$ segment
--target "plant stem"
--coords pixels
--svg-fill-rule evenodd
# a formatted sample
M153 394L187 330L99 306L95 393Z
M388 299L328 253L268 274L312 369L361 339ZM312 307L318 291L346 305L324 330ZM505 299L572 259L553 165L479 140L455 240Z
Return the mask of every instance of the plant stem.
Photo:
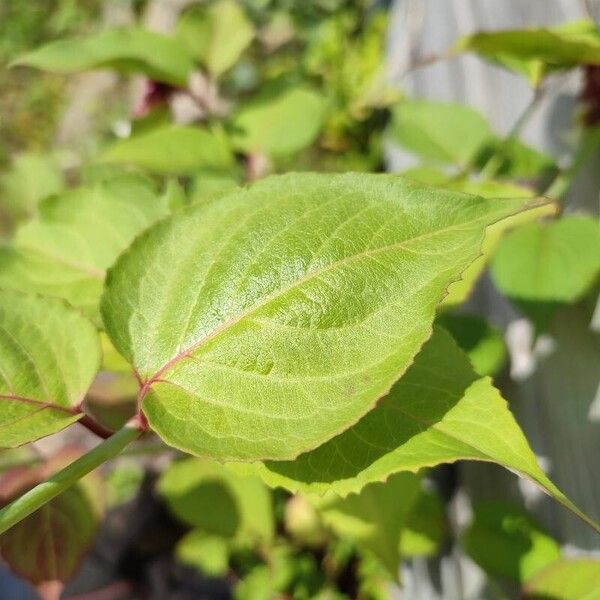
M46 481L41 483L30 490L7 506L0 510L0 535L73 485L80 479L108 460L115 457L129 444L139 437L142 433L136 417L118 431L95 448L72 463Z
M496 150L481 169L480 174L484 179L492 179L499 171L505 159L504 152L510 143L519 136L523 128L537 108L545 93L545 89L541 87L536 87L530 101L519 116L506 136L499 145Z
M100 424L89 415L85 413L84 416L77 422L81 425L85 427L92 432L101 438L106 439L112 436L114 432Z

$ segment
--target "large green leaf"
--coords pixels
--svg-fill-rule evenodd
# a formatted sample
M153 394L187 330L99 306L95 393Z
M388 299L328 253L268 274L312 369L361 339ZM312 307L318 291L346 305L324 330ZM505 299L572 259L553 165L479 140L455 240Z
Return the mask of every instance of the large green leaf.
M469 556L489 574L508 578L523 582L528 579L538 571L559 558L560 550L558 543L552 538L524 511L518 507L504 502L486 502L474 506L474 519L462 537L462 542Z
M41 297L0 289L0 448L15 447L59 431L79 419L81 415L75 409L80 404L98 369L100 362L100 346L97 332L90 322L60 300Z
M600 596L600 559L590 557L580 557L578 558L564 559L557 561L535 575L524 587L523 598L527 600L597 600Z
M175 39L153 32L140 29L116 29L95 34L91 36L79 39L54 41L20 57L12 64L32 67L56 73L71 73L88 70L109 68L125 73L142 73L154 80L178 86L185 86L194 66L194 62L185 45Z
M206 533L241 540L269 541L273 537L274 525L270 492L258 478L238 475L233 473L217 463L190 458L173 463L163 474L157 488L176 516L186 523L200 529Z
M484 117L467 105L406 99L393 106L389 131L393 140L404 148L432 162L456 165L461 168L467 168L475 158L492 135L488 122Z
M220 0L207 6L194 6L183 15L177 26L177 34L192 55L202 63L211 74L219 76L235 64L243 51L250 43L254 36L253 26L238 3L234 0Z
M234 165L233 155L224 136L217 132L213 132L199 127L174 125L167 125L158 127L127 139L116 141L100 154L98 161L110 163L134 165L150 171L162 174L184 174L200 170L211 171L229 171Z
M320 513L325 524L332 528L336 533L344 538L350 538L372 551L383 563L393 579L397 579L400 559L400 544L401 532L420 493L420 477L410 473L400 473L392 476L384 483L372 483L363 488L360 493L350 495L345 498L337 497L333 494L318 502Z
M145 179L123 176L90 188L84 187L41 202L37 218L17 230L13 246L0 249L0 287L61 297L91 316L96 316L98 300L101 293L105 271L141 231L160 218L168 214L167 200L157 196Z
M315 493L331 491L343 496L358 491L371 482L382 481L394 473L406 471L416 472L423 468L463 460L478 460L497 463L533 481L582 518L587 519L549 480L537 464L535 457L500 393L492 385L489 377L481 377L475 373L466 356L447 332L437 327L432 337L423 347L408 370L376 407L351 428L313 451L303 454L294 461L274 461L250 464L228 463L229 468L245 473L257 473L270 486Z
M316 446L348 427L370 409L404 371L430 333L435 309L449 285L478 254L485 226L532 205L522 200L495 201L427 188L393 176L304 174L272 177L208 203L195 206L159 224L140 237L109 272L102 310L107 331L118 351L136 367L142 386L143 409L152 428L169 444L198 455L247 460L265 458L288 459Z
M600 224L597 219L581 215L564 217L554 221L542 223L532 223L515 230L502 241L497 249L491 264L491 270L494 281L498 287L505 295L518 302L550 302L567 303L576 301L584 295L597 279L600 273Z
M274 157L280 157L292 155L307 147L317 138L325 116L326 102L319 93L305 86L298 86L282 89L268 90L249 102L243 104L234 115L232 120L233 134L233 142L238 149L248 153L261 153Z
M95 536L101 521L104 507L102 481L99 475L93 473L80 480L73 486L49 502L0 536L0 555L14 572L41 590L58 589L73 577L79 567ZM0 503L26 491L32 485L48 478L77 457L76 453L69 451L60 454L47 463L26 472L12 471L0 477Z
M457 51L472 51L492 61L525 75L534 86L538 85L545 75L553 71L572 67L583 64L600 64L600 36L594 23L590 21L577 21L550 28L537 28L479 33L461 38L455 46Z

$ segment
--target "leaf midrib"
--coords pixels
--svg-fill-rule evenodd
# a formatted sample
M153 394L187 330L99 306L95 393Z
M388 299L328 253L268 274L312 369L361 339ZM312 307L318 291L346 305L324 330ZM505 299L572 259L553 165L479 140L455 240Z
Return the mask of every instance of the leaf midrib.
M326 272L361 258L372 256L406 247L412 243L454 230L471 226L481 221L489 221L488 225L493 224L497 220L488 213L472 220L445 227L416 236L394 244L371 250L367 250L330 263L322 267L309 272L302 277L281 288L232 318L225 321L216 327L209 333L188 348L178 353L144 381L140 389L140 400L144 397L154 382L162 377L167 371L175 366L183 359L203 345L208 343L219 335L245 318L266 306L284 294ZM520 208L514 207L513 211L505 216L519 212L533 206L532 202ZM500 215L505 213L501 210L497 210Z

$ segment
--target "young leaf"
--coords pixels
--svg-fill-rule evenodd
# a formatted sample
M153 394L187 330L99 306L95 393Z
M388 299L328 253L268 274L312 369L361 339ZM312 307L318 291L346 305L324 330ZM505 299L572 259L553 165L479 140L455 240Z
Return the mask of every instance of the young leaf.
M272 503L269 491L259 479L235 474L226 469L221 464L195 459L186 459L174 463L163 473L157 488L175 515L184 522L200 529L206 533L241 540L269 541L273 536L274 529Z
M483 32L461 38L454 47L458 51L472 51L494 62L525 75L533 87L537 86L546 75L557 70L566 69L585 64L600 64L600 36L594 22L582 20L561 25L557 27L489 32Z
M76 311L59 300L23 294L14 291L0 290L0 447L5 448L18 446L59 431L79 419L81 415L75 408L81 403L99 367L101 357L99 340L95 328Z
M560 502L594 527L599 527L586 517L553 485L540 468L524 436L503 399L487 377L480 378L474 371L467 357L447 332L437 327L408 370L376 407L351 428L313 451L303 454L294 461L274 461L252 464L228 463L228 467L240 472L258 474L271 487L283 487L294 492L324 493L330 490L342 496L361 490L368 483L385 480L390 474L406 471L416 472L423 468L463 460L479 460L497 463L533 481Z
M564 217L558 220L544 223L533 223L515 230L502 241L497 249L491 264L491 271L495 283L503 294L518 302L572 303L582 297L594 283L600 274L600 225L596 219L580 215Z
M158 127L127 139L116 141L100 154L98 161L110 163L134 165L150 171L162 174L184 174L200 170L215 171L229 171L234 165L234 159L227 142L222 135L199 127L174 125L167 125Z
M474 520L461 538L468 555L487 572L492 575L509 578L522 582L528 579L542 568L558 559L560 555L559 544L545 532L527 513L517 506L502 502L487 502L474 506Z
M233 142L237 149L247 153L261 153L273 157L282 157L292 155L309 146L317 137L321 128L325 114L326 104L324 98L317 92L305 86L298 86L281 89L268 90L253 100L243 104L233 117L232 123L233 131Z
M27 292L32 292L61 297L95 318L105 272L119 254L129 245L136 235L155 221L168 214L167 200L157 196L144 178L123 176L90 188L85 187L50 198L40 204L38 217L17 230L13 247L0 248L0 286Z
M506 347L500 331L490 325L482 318L475 315L461 314L447 314L440 317L437 322L451 333L457 343L467 354L476 372L480 375L494 376L505 362L507 357Z
M220 0L207 6L194 6L183 15L177 26L177 36L187 48L190 53L205 66L209 73L215 76L221 75L236 63L243 51L251 42L254 36L254 29L243 10L235 0Z
M393 107L389 131L394 142L429 161L445 164L453 164L464 169L470 165L492 134L490 127L486 119L475 110L466 105L418 100L403 100Z
M72 73L88 70L109 68L124 73L141 73L153 80L177 86L185 86L194 67L194 62L184 44L175 39L150 31L139 29L118 29L103 32L81 39L54 41L18 58L12 65L19 66L28 66L56 73Z
M140 237L109 272L102 310L107 331L118 351L134 365L143 384L140 396L151 427L169 444L195 454L236 460L289 459L331 438L363 416L403 372L430 334L435 308L449 285L477 255L485 226L530 206L526 200L495 201L422 187L394 176L294 174L269 178L207 204L197 205L159 224Z
M574 558L558 560L538 573L523 587L523 599L528 600L596 600L600 595L600 559L591 557Z
M102 481L98 474L91 474L23 520L11 529L0 536L0 555L15 573L41 589L51 587L58 590L74 575L91 544L99 527L104 507ZM0 477L1 501L5 503L9 495L20 494L25 490L14 485L16 479L29 486L36 482L45 480L73 458L73 451L59 455L40 467L32 468L29 473L7 473Z
M393 579L397 581L400 558L399 548L402 530L420 492L420 477L410 473L400 473L392 476L384 483L372 483L363 488L359 494L352 494L343 499L331 494L318 503L320 513L325 524L332 528L338 535L352 539L372 551L383 563Z

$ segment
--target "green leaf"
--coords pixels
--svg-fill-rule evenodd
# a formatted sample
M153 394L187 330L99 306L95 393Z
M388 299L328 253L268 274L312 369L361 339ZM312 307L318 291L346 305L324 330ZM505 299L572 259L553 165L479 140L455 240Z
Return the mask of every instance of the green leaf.
M215 76L221 75L235 64L245 49L251 42L254 36L253 26L238 3L233 0L220 0L207 6L194 6L183 15L177 26L177 35L191 54L205 66L209 73Z
M40 204L38 217L17 230L13 247L0 248L0 287L61 297L82 310L89 316L97 317L98 303L106 270L139 233L157 220L168 214L167 200L157 196L144 178L125 176L90 187L83 187L46 200Z
M492 386L489 378L477 376L464 353L443 328L436 328L432 337L423 347L408 370L376 407L351 428L314 450L300 456L294 461L274 461L250 464L228 463L228 467L239 472L258 474L270 487L283 487L294 492L301 491L318 494L331 491L343 496L360 490L369 483L384 480L392 474L405 471L416 472L423 468L463 460L478 460L497 463L534 482L593 527L599 528L577 509L550 481L537 464L535 457L500 393Z
M323 97L317 92L306 86L287 87L282 89L278 87L267 89L254 99L243 104L234 115L232 120L233 134L233 143L237 149L247 153L262 153L272 157L283 157L292 155L309 146L317 138L325 117L326 103Z
M600 560L596 558L581 557L581 558L564 559L557 561L535 575L525 586L523 591L525 600L595 600L600 597Z
M426 188L394 176L293 174L264 179L251 187L181 212L140 236L109 272L102 310L107 332L118 351L134 365L143 384L143 409L152 428L169 444L198 455L237 460L290 459L341 432L367 412L401 375L430 333L434 312L447 287L477 255L485 226L532 205L520 200L495 201Z
M490 325L482 318L475 315L459 314L449 314L441 316L438 320L439 324L452 334L457 343L467 354L476 372L480 375L487 375L491 376L497 373L507 359L507 353L503 338L500 331Z
M116 141L100 154L98 160L102 162L133 165L156 173L174 175L190 173L198 170L227 171L234 167L234 159L226 139L219 133L193 126L167 125L158 127L127 139Z
M600 36L594 22L582 20L548 28L537 28L479 33L461 38L454 47L457 52L472 51L487 59L525 75L533 86L537 86L546 75L557 70L566 69L585 64L600 64Z
M15 447L59 431L79 419L81 415L77 410L98 369L100 362L100 347L97 332L90 322L60 300L39 297L6 290L0 290L0 448Z
M436 554L444 538L447 534L447 528L441 499L435 491L423 489L414 504L405 522L404 527L401 532L400 545L400 553L401 557L432 556Z
M229 546L227 540L221 537L206 534L203 530L196 529L191 531L183 537L177 545L175 552L178 560L182 563L191 566L195 568L205 575L212 577L221 577L227 574L229 566Z
M560 555L559 544L545 532L527 513L517 506L504 502L484 502L474 506L474 520L462 536L462 543L470 557L489 574L507 578L522 582L528 579L542 568L558 559Z
M11 216L20 217L33 214L40 200L57 193L64 187L63 177L54 160L46 156L28 153L16 156L10 170L1 177L0 184L1 195L0 200L0 208Z
M268 541L273 537L274 529L273 516L270 492L258 478L239 475L233 473L217 463L190 458L173 463L162 475L157 488L175 515L185 523L201 529L206 533L241 540Z
M560 303L571 303L581 298L597 280L600 273L600 225L596 219L581 215L564 217L554 221L539 223L532 223L515 230L502 241L496 251L491 264L491 272L495 283L502 293L520 304L531 302Z
M184 44L175 39L153 32L140 29L118 29L102 32L80 39L54 41L22 56L13 62L13 66L28 66L56 73L72 73L96 69L113 69L123 73L141 73L154 80L177 86L185 86L194 67L194 62Z
M13 572L36 586L54 586L66 583L76 573L96 534L103 514L102 481L98 474L92 474L80 480L72 487L24 519L0 536L0 555ZM0 477L0 486L5 500L8 489L16 495L36 482L45 480L72 459L74 455L62 453L49 462L26 473L10 472ZM26 487L14 486L15 478Z
M496 223L488 227L481 250L481 254L463 273L460 279L449 286L448 293L443 302L443 306L453 306L463 303L473 291L475 284L492 257L498 245L507 232L512 229L537 220L545 216L554 215L557 209L555 204L548 203L539 205L536 209L519 213ZM456 188L469 193L476 193L485 197L504 198L532 198L532 191L512 184L507 184L489 181L490 182L472 182L456 184Z
M485 118L467 105L406 99L393 106L389 132L394 142L411 152L430 162L456 165L462 169L468 167L492 135L489 124Z
M223 174L206 172L202 172L195 175L191 183L190 198L192 202L203 202L208 200L214 198L216 194L221 194L225 192L229 192L240 185L238 180L230 174Z
M384 564L392 578L397 580L400 558L399 548L401 533L410 512L420 493L420 477L410 473L400 473L392 476L384 483L376 482L365 486L359 494L352 494L344 498L337 497L333 494L318 502L319 511L325 524L335 531L338 535L352 539L375 554Z

